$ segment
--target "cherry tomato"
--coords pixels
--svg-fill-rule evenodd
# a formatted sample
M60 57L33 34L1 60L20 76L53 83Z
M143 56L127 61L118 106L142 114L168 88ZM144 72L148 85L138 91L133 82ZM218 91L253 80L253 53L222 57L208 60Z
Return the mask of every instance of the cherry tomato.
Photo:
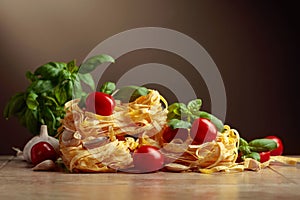
M138 148L138 149L134 151L133 156L133 161L134 167L139 173L152 172L156 171L162 168L164 164L164 158L162 154L160 153L159 149L153 146L145 145Z
M115 106L115 101L113 97L112 96L102 92L92 92L94 93L90 93L86 99L86 109L91 112L93 112L99 115L106 116L108 116L112 114Z
M189 133L187 129L181 128L173 129L169 126L165 128L163 132L163 136L164 142L168 143L172 141L174 139L181 139L182 141L186 141L187 138Z
M280 138L279 138L275 136L268 136L265 138L270 139L274 140L277 144L277 148L273 150L272 149L270 153L271 155L272 156L277 156L282 155L283 151L283 144Z
M195 120L194 119L190 132L191 137L194 139L193 143L196 144L201 144L203 143L212 141L216 139L217 133L217 129L215 125L207 119L203 118L199 118Z
M260 157L260 162L262 163L267 161L270 160L270 151L266 152L261 152L259 153Z
M58 154L50 143L46 142L39 142L32 146L31 151L31 160L34 165L36 165L45 160L51 160L55 161L58 157Z
M239 163L243 161L242 156L243 155L240 151L238 154L237 160L236 158L236 163Z

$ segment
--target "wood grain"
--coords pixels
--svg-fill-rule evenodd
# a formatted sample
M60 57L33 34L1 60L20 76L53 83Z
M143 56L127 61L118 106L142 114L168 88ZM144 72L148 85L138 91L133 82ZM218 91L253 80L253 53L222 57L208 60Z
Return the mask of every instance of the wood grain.
M158 200L169 199L251 199L255 198L262 199L300 199L300 170L299 166L291 166L275 165L257 172L249 171L234 173L217 173L213 174L189 173L181 173L161 172L142 174L114 173L84 174L73 174L61 172L34 172L26 162L7 156L0 158L1 169L0 170L0 199L105 199L114 199L118 200L129 199L137 199L141 200L156 199Z

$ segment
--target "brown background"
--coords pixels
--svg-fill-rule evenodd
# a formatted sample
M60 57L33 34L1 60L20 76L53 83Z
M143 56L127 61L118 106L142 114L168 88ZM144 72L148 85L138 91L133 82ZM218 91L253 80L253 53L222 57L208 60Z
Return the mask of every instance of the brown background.
M60 1L54 0L50 1L28 0L24 1L10 0L0 0L0 53L1 57L0 80L1 89L0 108L1 113L10 96L19 91L24 91L28 84L24 74L28 70L32 71L41 65L49 61L68 61L75 58L79 64L85 57L97 44L111 36L123 31L134 28L152 26L170 28L181 32L193 38L205 48L219 68L225 85L227 97L227 110L226 123L238 129L241 135L248 140L269 135L277 135L283 139L285 146L285 154L300 154L299 141L299 104L295 95L299 92L299 72L295 70L299 65L299 14L297 14L297 6L290 1L286 3L245 1L238 3L231 3L220 1L192 1L158 0L146 1L140 0L98 1L94 0L78 1L70 0ZM166 52L154 50L132 52L121 57L113 69L107 71L107 79L116 79L118 70L149 62L160 62L180 69L187 74L192 74L189 70L188 63L178 57ZM11 146L22 147L31 136L26 129L20 126L15 118L5 121L1 116L0 121L1 133L0 154L13 153ZM204 108L209 110L210 104L208 93L206 87L202 85L192 86L197 88L197 95L204 100ZM165 91L170 101L172 101L172 95Z

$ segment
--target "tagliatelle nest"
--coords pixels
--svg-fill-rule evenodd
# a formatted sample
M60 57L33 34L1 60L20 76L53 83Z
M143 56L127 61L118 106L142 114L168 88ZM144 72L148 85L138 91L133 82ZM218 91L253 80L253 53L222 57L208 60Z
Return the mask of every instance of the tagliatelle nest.
M182 143L178 142L179 143L170 142L172 143L165 144L164 149L166 159L167 158L173 163L181 164L185 166L188 166L190 170L195 171L199 171L203 173L212 173L218 171L242 171L243 167L239 165L235 162L238 156L239 135L237 131L231 128L226 124L222 133L218 132L216 140L209 142L204 143L200 145L190 145L186 142L191 143L190 139Z
M161 96L157 91L151 90L148 95L140 97L133 102L127 103L118 102L112 115L108 116L101 116L81 109L78 105L79 99L73 100L65 104L66 113L65 117L62 121L62 132L60 136L60 149L64 163L70 171L83 172L109 172L132 167L132 159L131 152L141 143L147 143L158 147L158 142L150 138L162 130L166 123L167 113L167 108L163 109L160 102ZM139 141L129 136L142 137L143 139Z
M78 106L79 100L77 99L67 102L65 106L66 114L62 122L60 138L60 149L64 163L71 172L113 172L133 167L133 163L132 152L141 145L147 144L159 147L167 163L166 168L175 171L196 171L206 173L221 171L244 170L235 163L238 155L238 150L239 136L238 132L226 125L223 132L218 134L216 140L211 142L207 142L200 145L190 145L193 139L189 138L185 141L175 139L169 143L165 143L162 136L167 120L167 108L163 108L160 100L164 100L157 91L151 89L148 95L140 97L133 102L127 103L118 102L111 116L102 116L83 110Z

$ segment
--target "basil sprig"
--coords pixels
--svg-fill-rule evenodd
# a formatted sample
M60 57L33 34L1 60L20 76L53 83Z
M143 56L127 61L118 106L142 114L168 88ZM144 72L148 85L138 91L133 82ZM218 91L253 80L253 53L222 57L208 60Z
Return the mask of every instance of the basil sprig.
M101 55L93 56L79 66L75 65L77 61L73 60L67 63L63 62L49 62L37 68L33 73L29 71L25 73L27 78L31 84L27 87L26 91L17 93L13 96L10 99L5 107L3 114L6 119L8 119L13 116L16 116L21 124L27 128L31 133L35 135L39 133L40 126L43 124L47 124L49 135L55 136L58 128L61 124L60 121L65 115L64 104L68 101L75 98L81 98L87 95L82 88L82 83L88 86L91 90L95 90L95 84L90 72L94 70L98 65L107 62L114 62L114 59L108 55Z
M245 139L241 138L240 139L238 150L241 152L242 155L242 159L248 158L252 158L258 161L260 161L260 157L259 153L264 152L270 151L277 148L277 144L274 140L270 139L263 138L261 139L255 139L251 141L248 143Z
M175 126L184 128L189 126L190 127L194 120L201 117L201 118L205 118L209 120L215 125L219 132L223 132L224 126L223 122L215 116L207 112L203 111L200 110L202 105L202 100L200 99L194 99L196 100L192 100L186 105L187 104L177 102L172 104L168 107L168 114L167 116L170 121L169 124L173 127ZM172 121L170 120L177 119L176 121ZM178 125L175 124L178 123Z

